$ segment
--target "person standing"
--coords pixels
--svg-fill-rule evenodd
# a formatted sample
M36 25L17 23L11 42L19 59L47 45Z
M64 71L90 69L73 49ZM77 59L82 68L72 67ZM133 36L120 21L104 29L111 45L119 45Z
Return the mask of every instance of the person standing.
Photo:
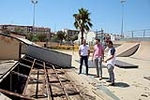
M107 63L107 66L109 75L109 79L110 80L106 81L112 83L109 85L114 86L115 78L114 71L115 57L116 59L115 55L116 51L114 47L113 46L113 42L111 41L107 41L107 43L106 43L109 49L108 52L107 59L103 62Z
M83 60L85 62L86 70L86 75L88 75L88 59L90 55L90 49L88 45L87 46L86 41L84 38L83 43L83 44L79 46L79 50L80 62L79 74L83 73L82 72L82 70Z
M102 45L100 43L100 39L96 39L96 45L94 45L94 46L93 50L94 48L92 59L92 61L94 61L96 68L97 73L96 77L99 77L100 81L102 78L102 62L104 58L104 49Z

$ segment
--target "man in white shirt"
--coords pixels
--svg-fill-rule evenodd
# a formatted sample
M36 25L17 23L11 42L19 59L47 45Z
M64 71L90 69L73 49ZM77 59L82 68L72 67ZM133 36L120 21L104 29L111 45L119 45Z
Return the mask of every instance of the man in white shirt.
M109 75L109 80L106 82L111 82L111 84L109 85L114 86L114 79L115 81L114 70L113 72L114 68L115 60L116 56L115 55L116 51L114 47L113 46L113 42L112 41L108 41L107 43L108 49L109 47L107 58L105 61L107 64L108 71Z
M79 49L80 63L79 74L83 73L82 72L82 70L83 60L84 60L86 68L86 75L88 75L88 60L90 53L90 49L88 45L87 46L86 41L84 38L83 43L84 44L80 45Z

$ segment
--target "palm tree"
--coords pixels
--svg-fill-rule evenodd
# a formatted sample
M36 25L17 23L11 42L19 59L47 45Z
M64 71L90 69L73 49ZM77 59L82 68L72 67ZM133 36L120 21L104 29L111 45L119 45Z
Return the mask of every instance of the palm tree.
M80 12L76 14L73 14L73 16L75 19L74 25L76 29L79 29L81 33L81 43L83 43L84 35L83 37L84 33L85 32L89 31L92 26L93 26L91 22L91 19L89 18L90 14L87 9L82 8L77 10Z

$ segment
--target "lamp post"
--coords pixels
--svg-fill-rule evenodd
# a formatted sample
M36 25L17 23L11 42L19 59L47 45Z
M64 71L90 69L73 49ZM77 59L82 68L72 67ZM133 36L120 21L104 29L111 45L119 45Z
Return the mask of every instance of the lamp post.
M119 1L121 2L122 6L122 16L121 29L121 36L125 35L124 34L123 32L124 30L124 3L127 1L124 0Z
M33 4L33 27L34 29L35 21L35 5L39 2L36 0L31 0L31 1Z

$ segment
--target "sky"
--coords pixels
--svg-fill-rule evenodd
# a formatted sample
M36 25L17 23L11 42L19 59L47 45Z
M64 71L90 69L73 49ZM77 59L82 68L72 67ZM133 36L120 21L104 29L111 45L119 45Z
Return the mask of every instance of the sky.
M102 29L101 28L106 32L111 33L120 33L121 29L122 8L122 6L120 2L120 0L38 0L35 11L36 11L36 17L35 26L45 27L49 27L52 31L56 31L61 30L65 28L70 29L75 29L74 24L73 26L74 20L73 14L78 13L78 9L83 8L87 9L91 14L90 15L91 21L93 25L94 26L90 29L93 31L97 31ZM0 24L8 24L27 25L33 25L33 5L30 0L1 0L0 3ZM124 4L124 31L150 29L150 0L127 0Z

